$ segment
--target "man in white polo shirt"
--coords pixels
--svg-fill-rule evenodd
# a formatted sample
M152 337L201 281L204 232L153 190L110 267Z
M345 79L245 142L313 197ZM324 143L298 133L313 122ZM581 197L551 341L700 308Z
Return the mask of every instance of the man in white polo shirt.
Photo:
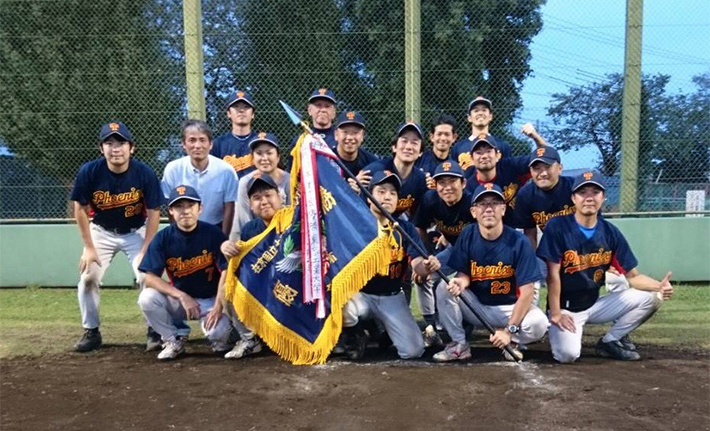
M172 189L181 184L192 186L202 198L203 210L199 216L199 220L220 226L223 232L228 236L231 230L234 215L238 181L237 175L232 167L225 161L209 154L213 144L212 132L206 122L191 119L186 121L182 127L182 147L188 155L171 162L166 166L162 181L163 194L167 197Z

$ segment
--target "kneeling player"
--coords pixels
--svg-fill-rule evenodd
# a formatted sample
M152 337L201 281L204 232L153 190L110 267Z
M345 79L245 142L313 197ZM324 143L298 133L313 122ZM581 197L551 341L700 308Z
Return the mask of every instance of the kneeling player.
M576 208L575 214L552 218L548 223L536 254L547 262L548 305L551 325L549 339L554 359L563 363L572 363L580 356L583 327L586 323L613 323L606 335L598 341L596 348L598 355L623 360L636 360L641 359L634 347L624 343L624 337L646 321L660 306L662 298L670 298L674 290L670 284L670 271L660 282L638 272L636 268L638 263L627 242L619 230L599 215L605 196L605 187L600 175L595 172L586 172L576 178L572 188L572 200ZM599 297L599 290L605 283L606 271L613 266L619 273L624 274L632 288Z
M410 310L403 290L404 278L409 258L414 272L424 277L440 268L440 262L432 255L425 260L411 243L406 243L400 232L393 227L385 216L370 202L371 211L377 218L382 234L390 236L390 253L391 259L387 276L377 275L370 280L361 291L354 295L343 308L343 322L346 351L350 359L359 359L363 355L367 342L367 336L359 324L360 320L375 319L382 324L397 350L399 356L404 359L418 358L424 353L424 342L418 326ZM375 199L390 213L396 210L401 182L397 175L389 171L379 171L374 173L370 185L370 189ZM403 220L399 224L423 249L423 245L414 226Z
M541 339L547 330L548 320L540 309L532 304L534 292L533 284L542 277L533 249L524 235L503 224L506 205L501 187L488 183L477 187L474 193L471 210L477 223L467 226L459 236L447 265L458 272L448 285L441 284L437 289L437 300L440 321L453 340L444 350L434 355L433 360L440 362L469 359L471 354L463 324L464 319L475 326L482 324L467 305L460 300L459 295L465 295L466 299L489 324L498 329L489 338L494 346L502 349L510 343L527 344ZM506 360L515 360L508 353L504 352ZM520 351L514 346L516 356L522 357Z
M228 317L223 314L223 301L217 292L223 288L226 278L227 263L220 251L220 246L227 237L218 226L197 220L202 208L200 197L191 186L179 185L169 192L169 211L175 223L159 232L150 244L147 252L139 267L140 271L146 273L146 287L139 296L138 303L148 322L162 338L164 345L158 356L159 360L171 360L182 354L189 330L187 325L176 326L176 322L180 322L186 319L199 319L204 333L211 342L214 352L225 352L229 350L228 343L232 328ZM172 283L168 283L161 278L165 269Z

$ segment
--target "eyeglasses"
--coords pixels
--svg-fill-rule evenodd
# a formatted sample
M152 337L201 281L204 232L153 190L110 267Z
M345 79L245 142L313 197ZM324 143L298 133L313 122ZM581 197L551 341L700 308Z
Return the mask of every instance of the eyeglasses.
M495 207L505 205L505 202L495 201L491 201L493 202L480 202L474 203L473 207L474 206L478 208L484 209L490 208L495 209Z

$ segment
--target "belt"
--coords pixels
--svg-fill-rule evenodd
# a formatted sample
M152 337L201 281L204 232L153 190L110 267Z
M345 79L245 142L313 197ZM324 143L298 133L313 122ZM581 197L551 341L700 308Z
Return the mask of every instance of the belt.
M132 233L134 233L140 229L141 228L127 228L123 227L119 228L109 228L99 224L95 223L95 225L108 232L119 235L124 235Z

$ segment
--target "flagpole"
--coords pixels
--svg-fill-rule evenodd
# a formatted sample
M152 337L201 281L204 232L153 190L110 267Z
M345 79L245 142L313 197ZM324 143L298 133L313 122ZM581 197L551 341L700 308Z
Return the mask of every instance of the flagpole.
M374 197L371 193L356 177L336 155L333 159L348 177L353 179L361 191L392 224L392 226L398 230L402 236L414 246L421 256L427 258L431 255L423 248L400 226L398 222ZM306 132L312 135L314 134L306 122L301 119L300 115L284 102L280 101L281 105L287 113L294 124L299 126ZM480 314L469 300L463 295L458 296L466 306L483 325L488 330L491 335L495 335L495 330L488 322L483 315ZM508 343L504 348L510 356L514 358L517 363L522 360ZM436 272L448 285L450 281L448 277L441 269L437 269Z

